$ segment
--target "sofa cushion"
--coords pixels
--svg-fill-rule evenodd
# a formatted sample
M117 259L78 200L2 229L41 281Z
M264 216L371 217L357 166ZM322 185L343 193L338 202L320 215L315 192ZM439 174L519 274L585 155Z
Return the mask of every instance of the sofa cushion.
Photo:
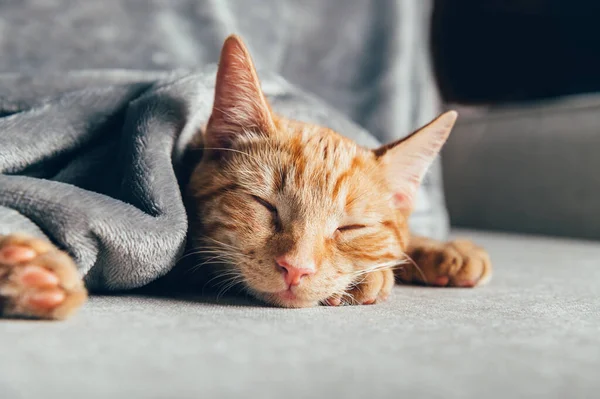
M600 95L583 95L543 102L492 108L461 117L442 154L447 203L453 224L457 226L600 239L600 110Z

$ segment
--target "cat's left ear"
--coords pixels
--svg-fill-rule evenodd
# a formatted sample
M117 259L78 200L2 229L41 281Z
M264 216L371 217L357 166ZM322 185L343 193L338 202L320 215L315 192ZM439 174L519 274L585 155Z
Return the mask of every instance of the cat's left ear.
M393 192L393 206L407 212L412 211L417 191L425 174L446 141L454 125L458 115L456 111L450 111L443 114L424 127L405 138L379 148L375 152L386 179Z
M239 136L251 132L270 133L274 128L273 116L269 105L261 89L261 85L253 62L248 50L238 35L231 35L225 41L222 49L217 74L213 109L205 133L206 147L230 147L232 143Z

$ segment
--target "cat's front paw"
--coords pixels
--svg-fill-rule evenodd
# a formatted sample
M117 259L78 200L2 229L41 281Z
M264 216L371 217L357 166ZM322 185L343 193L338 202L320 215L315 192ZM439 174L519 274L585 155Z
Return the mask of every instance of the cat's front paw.
M358 278L356 282L350 286L346 292L340 295L335 295L329 298L325 303L330 306L351 305L367 305L384 302L389 296L394 285L394 275L392 269L387 268L366 273Z
M72 259L65 253L46 241L24 235L16 235L0 236L0 317L23 317L49 319L63 319L70 315L84 303L87 297L87 292Z
M408 265L398 271L397 276L404 283L416 283L437 286L466 287L473 287L486 284L491 278L492 272L492 265L488 254L483 248L479 247L469 240L457 240L443 243L432 241L426 241L412 248L408 255L416 265Z

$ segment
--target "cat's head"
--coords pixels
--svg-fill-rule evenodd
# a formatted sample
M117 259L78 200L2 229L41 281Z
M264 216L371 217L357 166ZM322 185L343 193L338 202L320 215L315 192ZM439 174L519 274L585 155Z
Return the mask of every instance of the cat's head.
M232 36L224 43L218 71L213 112L202 135L203 157L193 172L186 193L191 222L191 244L203 254L207 263L219 262L219 272L232 283L239 282L254 296L271 303L288 307L313 306L346 289L368 271L383 267L393 267L404 262L404 250L408 239L407 220L411 212L418 187L427 169L447 138L456 118L456 112L446 113L405 139L371 151L327 128L286 119L274 114L261 90L259 81L249 53L239 38Z

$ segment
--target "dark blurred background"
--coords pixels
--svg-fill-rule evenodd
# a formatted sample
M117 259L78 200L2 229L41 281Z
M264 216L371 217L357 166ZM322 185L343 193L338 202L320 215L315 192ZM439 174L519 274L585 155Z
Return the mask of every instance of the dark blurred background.
M445 100L458 103L473 104L503 103L548 98L572 94L600 91L600 1L587 0L436 0L432 18L432 35L431 39L436 76Z

